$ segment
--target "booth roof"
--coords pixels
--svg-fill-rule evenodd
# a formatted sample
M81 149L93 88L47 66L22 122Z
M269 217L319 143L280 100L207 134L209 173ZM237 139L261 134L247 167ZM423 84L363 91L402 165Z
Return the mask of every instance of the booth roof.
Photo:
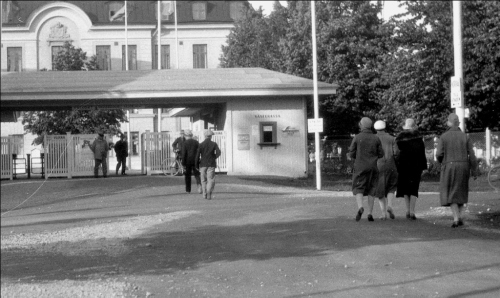
M223 98L228 99L232 97L297 96L313 96L313 80L307 79L259 68L219 68L215 69L144 70L124 71L66 71L30 72L1 72L1 100L2 108L12 108L37 102L50 101L52 105L58 105L64 101L66 105L70 103L77 103L82 100L98 100L102 104L115 102L119 100L148 99L152 99L156 102L167 102L174 99L195 99L199 101L203 98ZM338 85L318 82L318 94L323 95L335 94Z

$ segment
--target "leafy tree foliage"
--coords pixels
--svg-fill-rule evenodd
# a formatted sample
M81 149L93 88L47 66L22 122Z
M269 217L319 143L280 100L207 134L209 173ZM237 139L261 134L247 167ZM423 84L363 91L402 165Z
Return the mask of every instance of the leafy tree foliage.
M101 110L96 108L82 108L76 107L72 110L42 111L34 111L24 112L22 116L22 121L25 131L38 135L33 144L42 144L45 135L62 134L69 132L73 134L86 134L95 133L101 131L112 134L118 134L120 126L120 122L127 122L126 116L124 111L120 109ZM55 58L55 70L63 71L98 70L97 60L95 55L87 61L86 53L79 48L75 48L71 43L66 42L63 48Z
M421 129L428 131L442 131L450 109L450 77L454 75L453 52L452 16L451 2L431 1L402 1L408 12L387 22L380 19L381 1L317 1L318 74L321 81L339 84L338 94L322 99L321 112L326 124L325 130L326 134L343 134L356 132L358 119L363 116L387 120L390 130L399 131L405 118L412 117L416 119ZM221 67L261 67L312 79L312 68L310 6L310 1L288 1L287 8L275 3L275 11L267 17L260 12L252 11L236 25L228 40L228 46L223 48ZM499 127L500 85L500 1L465 1L463 5L464 75L466 105L471 111L468 128Z

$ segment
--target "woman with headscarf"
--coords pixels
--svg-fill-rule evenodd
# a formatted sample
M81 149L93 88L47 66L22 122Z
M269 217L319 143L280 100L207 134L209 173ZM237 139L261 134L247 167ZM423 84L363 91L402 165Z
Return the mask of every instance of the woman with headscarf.
M438 161L442 164L441 168L440 185L440 202L442 206L451 206L454 218L452 228L463 225L463 210L464 204L468 203L469 180L471 169L475 178L476 174L477 161L470 141L467 135L459 129L460 122L457 115L453 113L448 116L447 124L450 128L439 138L436 156Z
M352 184L353 193L356 197L358 207L358 211L356 217L356 221L359 221L364 211L363 204L363 198L367 196L368 204L368 221L374 221L372 214L374 202L374 197L378 181L378 177L377 160L384 156L382 146L379 138L373 134L371 129L372 125L372 120L367 117L363 117L359 123L361 131L358 135L355 136L349 148L348 158L349 160L354 159L353 186Z
M425 152L425 146L422 138L418 131L414 119L407 118L403 130L396 138L396 143L400 152L396 157L396 161L398 172L398 181L396 197L404 197L407 211L406 214L406 218L412 220L416 220L415 211L416 203L421 177L423 170L427 169L427 162Z

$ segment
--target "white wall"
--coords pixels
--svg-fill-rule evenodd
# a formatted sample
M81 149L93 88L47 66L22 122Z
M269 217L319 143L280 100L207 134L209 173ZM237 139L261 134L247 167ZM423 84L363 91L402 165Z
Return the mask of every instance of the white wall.
M307 177L306 122L305 98L297 97L287 98L241 99L230 100L228 107L225 128L230 131L228 139L229 147L233 154L228 163L230 162L228 174L233 175L271 175L295 177ZM262 147L258 145L260 139L259 122L277 121L277 143L281 143L276 147ZM238 150L238 135L250 135L250 141L249 150ZM299 130L291 135L282 131L288 126L293 127Z

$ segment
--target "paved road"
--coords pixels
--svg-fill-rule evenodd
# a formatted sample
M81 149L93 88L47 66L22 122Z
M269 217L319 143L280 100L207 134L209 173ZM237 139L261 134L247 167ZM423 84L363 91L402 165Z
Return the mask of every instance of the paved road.
M182 177L145 176L131 176L102 179L50 179L46 181L1 181L1 228L2 240L19 235L49 235L61 237L58 243L41 244L28 252L16 249L2 250L1 272L2 286L12 283L27 285L70 280L102 280L125 281L135 287L125 295L131 297L342 297L500 297L500 195L496 193L472 193L465 228L452 229L450 210L438 207L438 194L423 194L417 205L417 222L404 219L404 202L398 200L395 210L397 219L385 221L379 220L380 210L375 206L375 222L367 222L365 215L360 222L355 222L356 202L349 193L318 191L272 185L253 179L219 176L214 201L203 200L199 194L184 194ZM103 237L85 231L99 227ZM70 230L71 241L63 237Z

